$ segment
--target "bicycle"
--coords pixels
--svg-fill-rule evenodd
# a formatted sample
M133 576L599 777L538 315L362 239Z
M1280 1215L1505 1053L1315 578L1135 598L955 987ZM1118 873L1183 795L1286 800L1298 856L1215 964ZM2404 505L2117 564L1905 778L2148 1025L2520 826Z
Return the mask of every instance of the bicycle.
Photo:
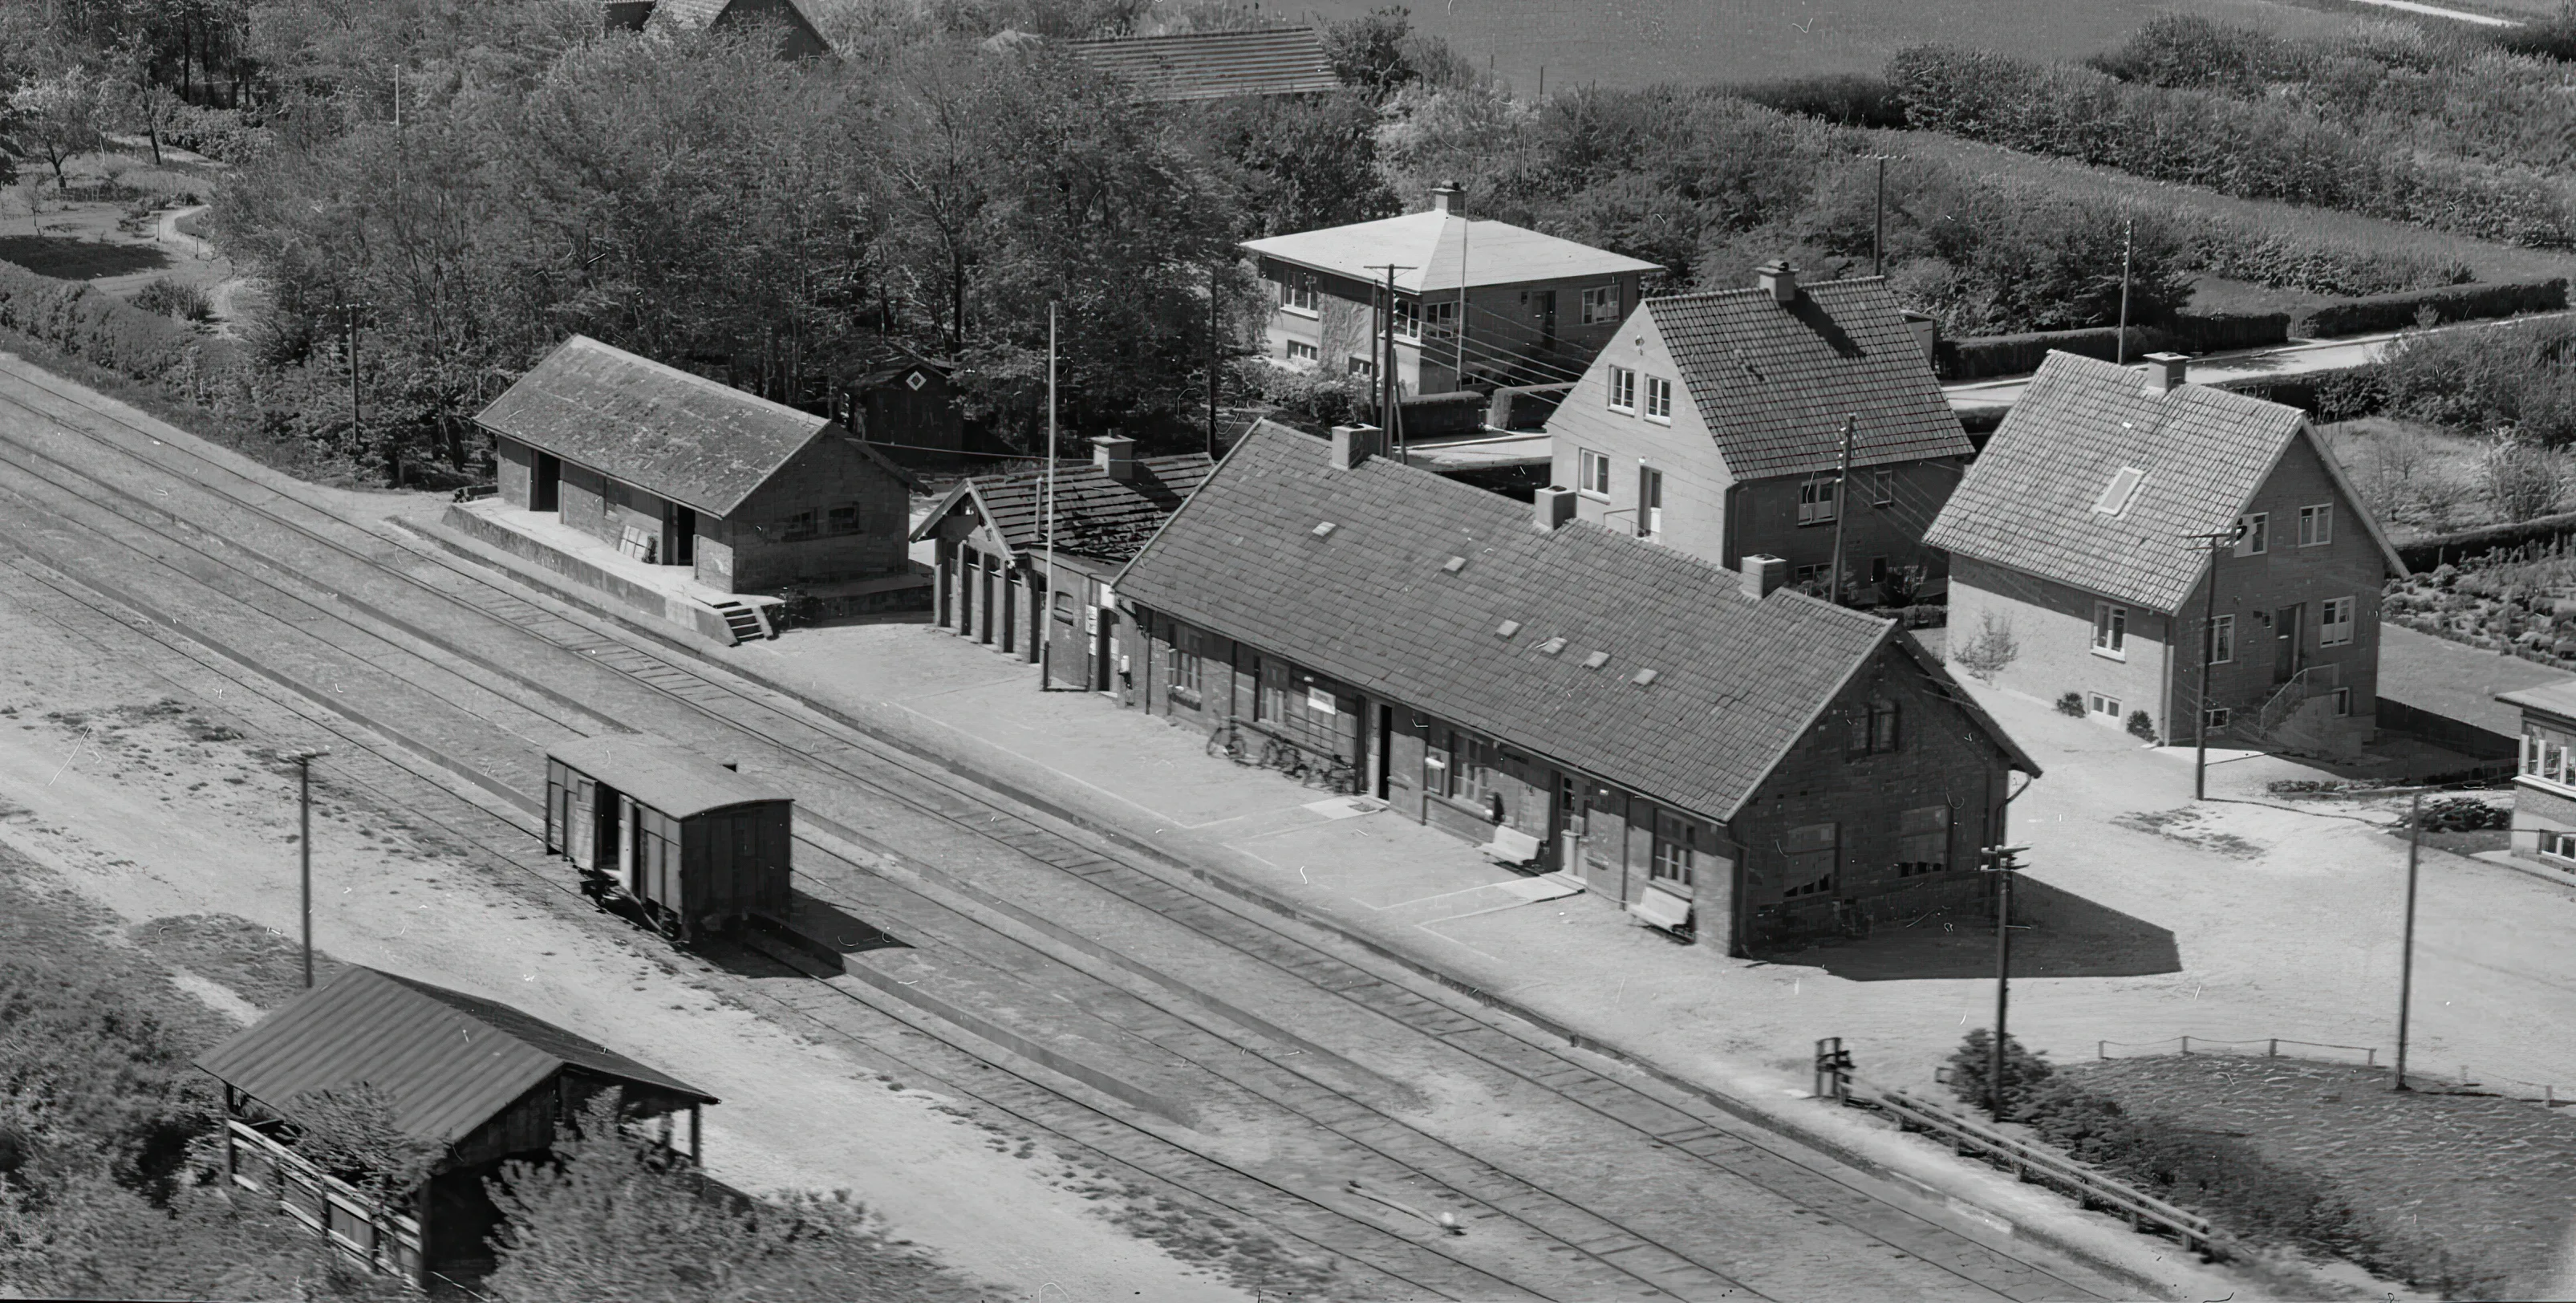
M1358 790L1358 776L1355 766L1335 756L1324 761L1315 771L1319 786L1333 793L1347 795L1356 794Z
M1229 716L1212 729L1205 751L1210 756L1221 755L1239 765L1247 764L1247 745L1242 733L1240 722L1236 718Z

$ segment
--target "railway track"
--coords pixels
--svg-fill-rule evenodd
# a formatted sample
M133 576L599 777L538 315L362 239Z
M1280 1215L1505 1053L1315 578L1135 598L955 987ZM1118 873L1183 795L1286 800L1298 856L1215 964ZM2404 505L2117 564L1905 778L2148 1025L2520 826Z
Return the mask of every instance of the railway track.
M401 665L454 693L440 703L508 734L521 755L449 756L437 739L411 742L428 771L451 768L523 814L533 808L524 760L548 728L587 733L648 711L558 689L527 660L418 617L423 597L604 671L690 710L738 743L762 747L834 783L859 790L1161 918L1586 1113L1604 1133L1780 1203L1878 1264L1911 1263L1908 1296L2083 1298L2089 1291L1757 1142L1720 1110L1602 1068L1489 1011L1434 998L1311 939L1202 895L1172 870L1066 832L901 750L762 690L589 627L429 549L404 547L190 448L160 440L57 391L24 380L42 395L0 394L0 404L75 430L90 452L131 467L123 484L2 430L0 464L114 519L74 522L29 499L13 530L48 516L55 531L142 532L215 563L185 560L188 581L256 606L263 586L294 623L382 670ZM1307 1193L1256 1212L1240 1191L1218 1203L1296 1233L1416 1289L1448 1296L1640 1294L1674 1297L1753 1296L1742 1248L1672 1232L1672 1218L1641 1234L1634 1214L1597 1212L1515 1172L1423 1131L1384 1106L1289 1063L1274 1041L1191 1000L1185 982L1127 962L1114 1019L1129 1033L1330 1137L1367 1187L1467 1212L1476 1236L1408 1238ZM885 876L858 869L807 876L854 912L894 910L978 946L1045 947L1058 962L1081 963L1081 937L879 838L883 832L818 815L812 820L834 840L897 861L922 887L907 900L842 889ZM1030 1116L1070 1102L1040 1081L1018 1077L1028 1097L987 1103L1039 1127L1196 1190L1263 1178L1194 1153L1186 1143L1095 1108L1085 1117L1127 1133L1083 1137L1075 1120ZM289 542L415 590L400 603L381 584L320 602L283 580ZM1455 1240L1486 1237L1497 1226L1516 1226L1562 1261L1528 1280L1461 1262ZM811 1020L861 1002L844 984L813 983L776 1002ZM1827 1297L1822 1278L1764 1292ZM179 502L215 516L213 525L177 514Z

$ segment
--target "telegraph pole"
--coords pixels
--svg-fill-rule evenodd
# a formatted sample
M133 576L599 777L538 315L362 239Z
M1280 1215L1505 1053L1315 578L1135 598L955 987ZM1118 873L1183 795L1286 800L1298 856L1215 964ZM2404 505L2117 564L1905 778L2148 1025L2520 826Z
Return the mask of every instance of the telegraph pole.
M2198 715L2195 724L2195 800L2205 799L2207 735L2210 708L2210 685L2214 660L2219 548L2223 544L2232 544L2244 534L2245 525L2241 521L2228 530L2188 536L2190 540L2202 543L2208 550L2207 592L2199 682Z
M1219 294L1221 266L1213 263L1210 270L1210 304L1209 319L1210 331L1209 372L1207 388L1208 417L1209 421L1206 450L1211 460L1218 455L1219 393L1219 373L1222 355L1219 320Z
M2394 1070L2394 1089L2401 1092L2410 1090L2406 1078L2411 1002L2411 979L2418 885L2422 810L2422 793L2419 788L2410 799L2406 903L2401 959L2401 985Z
M2010 965L2010 920L2012 883L2021 869L2017 856L2028 848L2021 846L1987 847L1981 854L1980 870L1998 874L1998 902L1996 914L1997 962L1996 1009L1988 1081L1990 1114L1995 1121L2004 1121L2005 1103L2006 1032Z
M311 793L310 762L331 754L326 750L315 749L296 753L288 757L297 765L299 774L300 822L302 979L304 987L309 990L314 984L312 914Z
M1883 265L1885 230L1885 197L1887 164L1893 156L1884 154L1877 154L1870 156L1876 161L1876 193L1873 250L1873 276L1883 276Z
M1400 398L1395 382L1396 336L1394 326L1396 301L1395 276L1396 271L1415 269L1410 265L1383 264L1369 266L1385 272L1382 288L1384 303L1377 369L1377 392L1378 424L1382 437L1389 440L1388 454L1401 461L1401 453L1392 443L1396 429L1395 410Z
M2123 217L2123 250L2118 335L2115 345L2115 365L2125 365L2125 352L2130 311L2130 295L2134 222L2133 217Z
M1848 475L1857 417L1847 414L1841 430L1837 477L1835 483L1835 502L1834 539L1828 598L1830 604L1839 605L1842 588L1845 528L1845 519L1848 506Z
M1052 614L1056 599L1054 555L1056 519L1055 515L1058 452L1057 385L1058 307L1052 301L1049 306L1049 345L1047 371L1047 444L1043 491L1043 526L1045 552L1044 591L1038 598L1038 618L1031 622L1038 643L1042 690L1052 690L1051 657L1054 632ZM1211 444L1215 440L1212 407Z

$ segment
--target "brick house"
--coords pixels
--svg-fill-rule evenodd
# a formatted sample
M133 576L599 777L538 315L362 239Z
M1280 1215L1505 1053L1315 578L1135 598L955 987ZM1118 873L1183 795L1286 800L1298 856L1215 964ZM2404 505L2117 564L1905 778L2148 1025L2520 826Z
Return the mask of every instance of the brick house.
M1109 588L1117 571L1206 478L1214 462L1202 453L1136 458L1133 439L1113 436L1095 439L1095 458L1089 465L1058 465L1051 556L1044 469L964 478L922 517L910 537L935 541L935 625L1032 662L1045 660L1049 686L1107 690L1117 669L1118 613ZM1051 625L1041 613L1051 572L1056 596Z
M1554 484L1575 486L1579 516L1730 567L1747 555L1784 557L1801 586L1827 579L1839 526L1848 582L1869 587L1916 566L1926 580L1943 574L1947 560L1921 541L1974 451L1933 375L1928 339L1902 312L1880 277L1801 285L1793 268L1773 263L1754 288L1651 298L1640 304L1547 423ZM1837 481L1846 420L1851 423L1850 488Z
M651 564L689 567L696 582L725 593L755 593L903 573L908 567L905 536L912 478L834 422L575 335L531 369L474 418L495 439L500 496L519 510L560 513L561 522Z
M1394 276L1395 377L1405 395L1571 380L1609 340L1645 276L1664 270L1653 264L1497 221L1467 218L1459 209L1459 189L1453 183L1434 190L1434 207L1426 212L1244 242L1277 297L1266 330L1266 356L1283 365L1373 377L1378 372L1386 264L1397 264Z
M2301 410L2185 381L2185 358L2153 353L2143 369L2053 352L1967 473L1928 537L1951 553L1949 644L1954 662L1990 622L2017 643L2017 655L1997 672L1995 682L2051 701L2076 692L2095 717L2117 725L2142 712L2160 740L2188 741L2200 707L2201 638L2212 637L2207 723L2211 737L2343 750L2369 740L2376 700L2381 590L2405 566ZM2243 525L2243 537L2212 552L2194 537ZM2212 578L2217 583L2214 634L2204 634Z
M1974 853L2002 839L2008 773L2038 768L1895 623L1826 604L1781 586L1783 562L1753 557L1742 574L1575 519L1569 490L1543 489L1534 508L1374 454L1377 430L1340 428L1329 443L1275 428L1249 436L1116 578L1117 598L1136 614L1123 701L1181 726L1310 755L1401 815L1486 846L1496 857L1560 875L1645 919L1739 954L1986 895Z
M2576 762L2571 762L2571 752L2576 752L2576 679L2497 694L2496 700L2520 708L2523 724L2511 830L2511 848L2517 857L2576 875Z

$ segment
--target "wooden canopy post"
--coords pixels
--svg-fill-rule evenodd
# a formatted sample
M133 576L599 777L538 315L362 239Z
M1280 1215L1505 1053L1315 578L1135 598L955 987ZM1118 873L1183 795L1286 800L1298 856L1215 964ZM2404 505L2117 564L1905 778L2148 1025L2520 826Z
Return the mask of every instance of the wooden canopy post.
M701 1106L692 1102L689 1109L689 1153L693 1165L702 1165Z

